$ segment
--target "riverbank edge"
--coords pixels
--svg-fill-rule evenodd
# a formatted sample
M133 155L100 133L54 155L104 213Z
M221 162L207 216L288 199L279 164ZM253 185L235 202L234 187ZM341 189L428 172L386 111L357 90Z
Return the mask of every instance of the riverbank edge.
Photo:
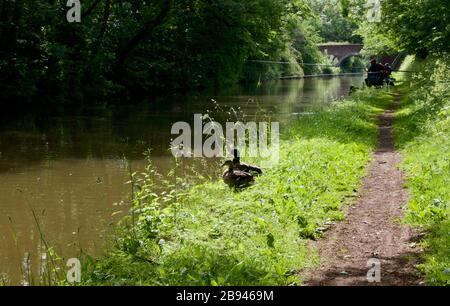
M135 196L139 204L137 221L133 227L122 225L114 246L105 257L85 262L83 269L83 285L280 285L301 284L297 271L319 264L317 254L307 246L307 240L320 238L328 227L344 218L343 208L354 200L377 142L378 132L376 118L393 99L389 92L366 89L313 115L300 118L282 132L280 164L271 169L265 169L265 174L257 179L256 186L239 193L232 192L220 181L206 181L182 191L176 190L172 192L173 197L162 205L160 195L153 195L152 187Z

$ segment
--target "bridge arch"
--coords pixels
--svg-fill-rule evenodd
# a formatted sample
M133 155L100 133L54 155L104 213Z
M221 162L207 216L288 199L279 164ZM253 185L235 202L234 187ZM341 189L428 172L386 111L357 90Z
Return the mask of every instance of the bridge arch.
M357 56L361 55L361 51L365 46L362 44L335 43L326 43L324 44L319 44L318 46L320 51L326 55L330 55L337 59L337 66L341 66L342 63L348 58L352 56Z

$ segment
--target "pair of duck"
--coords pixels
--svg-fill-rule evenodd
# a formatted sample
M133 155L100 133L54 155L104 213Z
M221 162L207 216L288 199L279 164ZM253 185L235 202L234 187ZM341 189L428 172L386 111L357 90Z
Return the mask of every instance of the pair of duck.
M238 150L233 150L234 158L235 159L226 161L222 166L223 167L228 166L228 169L224 172L223 176L223 180L229 187L234 188L244 188L250 185L254 182L254 176L262 174L262 171L259 167L240 162L240 156Z

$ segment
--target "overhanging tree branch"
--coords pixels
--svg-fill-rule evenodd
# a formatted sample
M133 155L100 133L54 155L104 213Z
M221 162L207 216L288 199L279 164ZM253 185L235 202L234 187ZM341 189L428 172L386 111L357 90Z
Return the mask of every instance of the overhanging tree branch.
M95 1L94 1L92 5L82 14L83 17L87 17L88 16L94 11L97 6L101 1L102 0L97 0Z
M116 67L119 71L123 69L125 62L130 55L139 44L146 38L151 36L156 28L164 22L170 11L173 0L162 0L161 9L160 13L155 18L144 23L143 27L134 35L122 49L119 53L116 63Z

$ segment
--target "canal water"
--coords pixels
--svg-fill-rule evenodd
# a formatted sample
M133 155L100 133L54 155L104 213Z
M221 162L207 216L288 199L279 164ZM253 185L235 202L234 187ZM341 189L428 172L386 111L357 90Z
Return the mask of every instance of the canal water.
M94 256L100 256L113 236L115 224L129 211L130 186L125 183L129 180L129 168L135 171L145 167L143 152L150 148L153 163L162 174L170 168L173 161L169 150L172 124L178 121L193 122L194 113L209 114L219 122L243 120L249 121L268 119L281 122L281 134L285 125L299 116L305 115L347 95L350 86L361 86L363 79L361 75L329 78L314 78L268 82L259 85L230 89L228 93L217 96L200 96L185 98L162 99L149 105L106 109L99 114L83 116L31 118L14 125L8 125L0 130L0 283L6 280L14 284L21 284L24 277L24 261L29 262L28 266L35 278L39 272L44 239L64 260L79 256L81 251ZM197 169L207 173L210 169Z

